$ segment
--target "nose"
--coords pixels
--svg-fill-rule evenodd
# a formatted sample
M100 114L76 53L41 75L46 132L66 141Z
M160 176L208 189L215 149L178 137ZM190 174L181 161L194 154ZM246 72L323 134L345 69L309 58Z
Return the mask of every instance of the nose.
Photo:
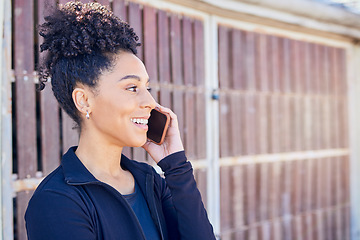
M144 90L144 93L142 97L141 106L143 108L148 108L152 110L153 109L156 107L156 102L152 95L151 94L147 89L145 92Z

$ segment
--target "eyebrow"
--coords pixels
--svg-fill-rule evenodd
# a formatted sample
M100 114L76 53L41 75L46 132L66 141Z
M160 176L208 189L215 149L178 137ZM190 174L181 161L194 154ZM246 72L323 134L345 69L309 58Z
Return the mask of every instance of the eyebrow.
M123 77L119 80L121 81L122 80L131 79L135 79L139 81L141 81L141 78L139 76L135 75L127 75ZM148 82L151 80L149 79L146 81Z

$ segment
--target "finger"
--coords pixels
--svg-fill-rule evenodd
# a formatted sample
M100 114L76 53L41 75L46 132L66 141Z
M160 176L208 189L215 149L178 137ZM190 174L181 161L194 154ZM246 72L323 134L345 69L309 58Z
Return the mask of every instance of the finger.
M171 109L164 107L159 104L156 107L160 112L169 114L172 120L176 120L177 123L177 116Z

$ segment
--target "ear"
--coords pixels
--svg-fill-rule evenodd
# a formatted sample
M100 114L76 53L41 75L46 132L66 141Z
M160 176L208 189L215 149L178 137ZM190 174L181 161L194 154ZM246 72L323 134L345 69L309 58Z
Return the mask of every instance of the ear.
M91 109L89 103L89 90L82 86L78 86L73 90L72 94L72 98L76 107L81 114L86 114L87 112L91 113Z

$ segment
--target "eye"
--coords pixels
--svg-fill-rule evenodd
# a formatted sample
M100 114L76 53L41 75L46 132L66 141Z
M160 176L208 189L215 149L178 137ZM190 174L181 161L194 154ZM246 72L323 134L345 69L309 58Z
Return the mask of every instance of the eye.
M132 92L137 92L138 90L137 86L132 86L125 89Z

